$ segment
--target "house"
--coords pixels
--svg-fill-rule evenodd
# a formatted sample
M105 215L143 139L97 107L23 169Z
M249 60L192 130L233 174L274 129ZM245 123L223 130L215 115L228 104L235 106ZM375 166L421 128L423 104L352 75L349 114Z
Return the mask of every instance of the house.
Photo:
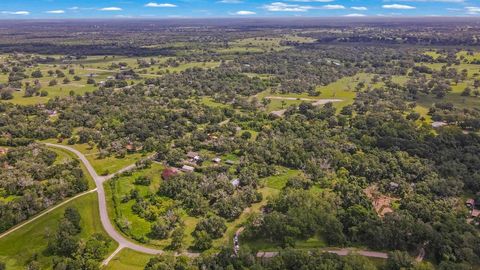
M195 159L194 158L199 156L200 155L196 152L190 151L187 153L187 157L191 159Z
M433 128L439 128L447 125L447 123L445 122L440 122L436 121L438 122L434 122L431 124Z
M8 149L6 148L1 148L0 146L0 155L6 155L8 153Z
M472 209L475 207L475 200L470 198L469 200L468 198L465 204L467 207L467 208Z
M55 110L46 110L46 112L48 115L48 116L52 117L56 116L58 112Z
M127 152L131 153L139 151L140 151L144 148L142 146L138 146L132 143L128 143L125 147L127 151Z
M237 177L235 180L234 178L231 182L231 183L234 187L238 187L240 185L240 181Z
M191 166L185 165L183 165L181 169L183 172L193 172L195 168Z
M227 160L224 162L228 165L234 165L235 163L235 162L231 160Z
M216 163L220 163L221 161L221 159L217 157L212 160L212 161Z
M200 155L196 152L193 152L191 151L187 153L187 156L191 161L196 162L200 161L201 159Z
M161 175L162 179L164 180L168 180L172 177L178 174L179 172L179 170L175 168L167 168L165 169L164 169Z
M394 182L390 182L389 185L390 189L394 190L398 188L399 188L399 184Z

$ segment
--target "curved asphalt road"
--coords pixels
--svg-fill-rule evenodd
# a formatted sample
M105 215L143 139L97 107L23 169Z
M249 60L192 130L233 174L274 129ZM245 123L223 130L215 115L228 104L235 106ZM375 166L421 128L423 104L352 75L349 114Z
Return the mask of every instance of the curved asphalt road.
M106 176L99 176L94 169L86 157L79 151L69 146L47 143L46 146L60 148L72 152L80 159L94 180L96 185L96 190L98 194L99 210L102 224L107 234L119 244L119 246L116 251L103 262L104 266L119 252L124 248L128 248L139 252L154 255L163 254L163 250L154 249L142 246L127 239L119 233L118 233L108 217L108 213L104 188L103 183L117 175L135 168L135 165L128 166L113 174ZM385 259L389 257L386 253L369 251L357 250L359 251L353 251L353 253L363 256L370 257L383 258ZM335 253L341 256L352 254L353 250L344 249L339 250L325 250L326 252ZM200 253L186 252L181 254L191 257L196 257Z
M97 188L99 207L101 222L107 234L119 244L119 248L128 248L143 253L155 255L163 253L163 251L142 246L132 242L123 237L120 233L118 233L112 224L108 216L107 206L106 201L105 192L103 184L106 180L113 178L115 175L135 168L135 165L131 165L125 168L114 174L107 176L99 176L85 156L77 150L69 146L46 143L47 146L59 148L70 151L71 152L78 156L78 157L83 163L90 174L94 180Z

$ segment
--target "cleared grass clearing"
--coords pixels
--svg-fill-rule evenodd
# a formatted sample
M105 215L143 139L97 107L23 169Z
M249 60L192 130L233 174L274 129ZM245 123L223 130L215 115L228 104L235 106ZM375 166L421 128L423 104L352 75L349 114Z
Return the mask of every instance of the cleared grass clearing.
M88 144L82 144L68 145L65 139L61 144L55 139L49 139L41 142L44 142L67 145L79 151L85 155L94 168L97 173L101 175L114 173L123 168L135 163L137 161L146 156L146 154L142 153L136 153L128 154L123 158L118 158L113 155L102 159L98 158L99 149L95 148L92 149Z
M291 105L298 105L303 101L299 99L339 99L339 102L333 102L334 108L340 109L347 105L353 104L356 93L355 87L361 82L365 83L365 87L378 87L382 85L381 81L372 85L371 81L374 76L374 74L360 73L354 76L345 77L325 86L319 86L315 89L320 92L320 96L310 96L306 93L291 93L285 94L273 93L268 90L258 94L255 96L260 100L265 97L272 96L291 98L296 98L299 100L275 100L271 100L270 104L268 104L267 109L268 112L284 109ZM399 77L393 79L400 82L405 79Z
M253 47L259 47L269 49L285 49L290 47L281 45L281 42L290 42L307 43L311 43L316 41L315 39L307 37L303 37L294 35L286 35L282 37L264 37L248 38L236 40L230 43L231 45L235 46L239 46L244 47L242 46Z
M311 43L316 41L315 39L293 35L286 35L282 37L261 37L249 38L241 39L230 42L228 48L221 48L215 51L216 53L223 54L238 54L259 53L273 51L280 51L285 50L291 48L290 46L286 46L281 44L281 42L286 42L286 41L302 43Z
M97 193L91 193L77 199L61 207L25 226L0 240L0 261L6 262L8 270L21 270L25 269L25 265L30 258L35 255L38 256L38 260L41 264L43 269L51 269L52 265L52 258L46 256L43 252L46 248L48 243L48 235L54 233L57 228L59 221L63 216L64 211L68 207L74 207L78 209L82 218L81 222L82 230L80 234L80 238L87 238L96 233L100 233L107 236L103 229L98 211ZM117 246L113 241L108 252L113 252Z
M147 70L149 74L143 74L138 71L143 70L143 69L138 69L137 72L141 75L145 75L152 74L157 75L157 71L158 72L166 73L164 72L176 73L184 71L187 69L192 68L200 68L205 69L216 68L220 66L221 62L215 61L217 62L196 62L182 63L178 65L180 66L174 67L159 67L157 66L144 69Z
M231 106L227 104L223 104L215 101L213 98L209 97L202 97L200 101L200 103L201 103L209 107L216 108L227 108Z
M284 188L286 184L288 179L296 176L300 176L302 174L301 171L297 170L290 169L282 167L278 167L279 172L277 175L271 176L264 179L262 181L266 187L275 189L280 190Z
M447 94L444 98L440 99L429 95L424 95L420 96L419 100L415 101L422 107L429 108L433 106L433 104L440 102L448 102L452 103L456 107L460 109L468 108L469 109L476 108L480 108L480 97L472 97L474 96L467 97L461 96L461 94L457 92L453 92Z
M424 54L430 56L434 59L436 59L440 57L441 56L443 55L434 50L431 50L429 51L424 52Z
M470 55L468 51L463 50L463 51L458 52L456 55L458 59L463 59L468 62L473 61L480 60L480 52L474 52L471 54Z
M116 255L104 269L109 270L143 270L145 266L151 258L155 256L148 255L141 253L128 249L124 249Z

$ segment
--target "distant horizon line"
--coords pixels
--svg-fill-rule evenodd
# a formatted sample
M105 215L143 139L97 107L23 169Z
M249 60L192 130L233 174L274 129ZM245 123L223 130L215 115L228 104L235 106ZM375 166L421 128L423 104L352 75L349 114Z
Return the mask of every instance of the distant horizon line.
M404 19L461 19L476 20L480 21L480 16L446 16L442 15L436 16L431 15L415 16L390 16L367 15L363 16L259 16L245 17L237 16L239 17L230 16L208 17L139 17L135 16L115 17L95 17L73 18L0 18L0 21L80 21L92 21L99 20L103 21L114 20L142 20L146 21L159 20L241 20L245 21L262 19L263 20L273 20L277 19L288 20L317 19L331 19L354 20L376 19L381 20L388 20L395 19L399 20Z

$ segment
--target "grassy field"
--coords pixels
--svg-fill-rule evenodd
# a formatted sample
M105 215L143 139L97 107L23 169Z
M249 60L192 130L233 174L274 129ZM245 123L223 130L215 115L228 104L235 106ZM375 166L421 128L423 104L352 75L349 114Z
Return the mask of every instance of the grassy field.
M480 52L473 52L473 54L470 54L466 51L461 51L456 54L456 55L458 59L465 59L463 60L469 62L471 61L480 60Z
M280 190L284 188L286 184L288 179L297 176L301 175L301 173L299 170L295 170L281 167L278 169L280 172L278 175L272 176L266 178L262 181L266 187L274 189Z
M145 266L152 256L141 253L128 249L124 249L116 255L104 269L109 270L143 270Z
M176 67L156 67L147 69L149 72L149 74L160 72L168 72L166 71L173 73L185 71L186 69L193 68L204 68L202 69L216 68L220 66L220 62L190 62L188 63L183 63Z
M286 94L272 93L269 89L254 96L260 101L264 98L271 96L289 98L295 98L296 100L287 99L283 100L277 99L270 99L270 102L266 108L268 112L284 109L292 105L297 105L304 101L300 99L311 99L312 101L324 99L338 99L342 101L338 102L333 102L334 107L338 109L342 108L347 105L352 104L356 95L355 88L359 82L364 82L366 87L374 87L381 86L381 82L374 84L371 83L371 79L373 78L373 74L360 73L350 77L345 77L325 86L318 86L316 90L320 92L320 96L310 96L306 93L290 93ZM402 82L404 78L399 77L394 79L394 81Z
M82 144L68 145L65 139L61 144L55 139L49 139L42 142L44 142L67 145L77 150L85 155L94 168L97 173L101 175L107 173L114 173L123 168L133 164L140 159L146 155L142 153L136 153L128 154L123 158L118 158L112 155L101 159L98 156L99 150L96 148L92 148L87 144Z
M16 270L25 269L24 265L32 256L37 255L39 261L43 267L42 269L51 269L52 262L51 258L47 257L43 254L48 242L48 235L52 233L56 230L59 221L62 217L65 209L68 207L74 207L78 209L82 218L81 222L82 230L80 237L87 238L95 233L105 233L101 224L98 210L97 193L91 193L77 199L57 209L27 225L0 240L0 261L6 262L8 270ZM112 242L110 249L111 252L116 248L116 244Z
M480 108L480 98L472 96L467 97L461 96L462 91L467 87L473 88L473 80L480 77L480 65L468 64L463 63L459 65L454 65L450 68L455 68L459 73L465 68L468 72L467 80L459 82L458 84L452 83L452 91L448 93L443 99L439 99L431 95L425 95L421 96L417 102L418 106L416 111L427 117L426 112L428 112L428 108L432 107L434 103L441 102L450 102L460 109L471 108ZM423 64L435 70L440 70L444 64L440 63L435 63L429 64Z
M430 56L434 59L436 59L441 56L443 55L434 50L429 50L431 51L427 51L423 54Z
M213 98L209 97L203 97L200 102L205 105L214 108L226 108L231 107L227 104L225 104L219 103L213 100Z

